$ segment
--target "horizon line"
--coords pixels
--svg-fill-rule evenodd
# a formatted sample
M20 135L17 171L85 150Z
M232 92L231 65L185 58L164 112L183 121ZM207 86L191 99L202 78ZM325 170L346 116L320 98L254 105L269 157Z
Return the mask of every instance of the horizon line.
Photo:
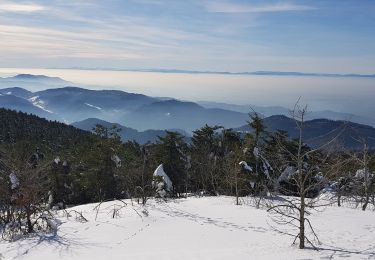
M105 71L144 72L154 72L158 73L183 74L205 74L228 75L244 75L267 76L300 76L323 77L344 77L367 78L375 78L375 74L349 73L333 73L311 72L289 71L268 70L246 71L237 71L239 72L231 71L226 71L204 70L196 70L174 69L161 69L157 68L145 69L135 69L103 67L49 67L41 69L64 70L93 70L91 71L99 70Z
M0 69L35 69L58 70L73 70L94 71L98 71L139 72L159 73L172 74L207 74L216 75L233 75L266 76L285 76L308 77L333 77L356 78L375 78L375 71L373 74L363 73L335 73L313 72L289 71L267 70L245 71L226 71L204 70L173 69L146 68L146 69L119 68L107 67L32 67L28 68L22 67L0 67ZM33 75L34 74L29 73L25 74ZM26 73L19 73L24 74Z

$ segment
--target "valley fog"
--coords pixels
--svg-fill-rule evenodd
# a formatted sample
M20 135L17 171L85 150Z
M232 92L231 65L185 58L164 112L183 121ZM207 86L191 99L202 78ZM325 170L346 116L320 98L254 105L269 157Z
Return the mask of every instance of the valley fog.
M375 108L372 100L375 95L375 79L371 78L318 77L298 76L272 76L242 75L196 74L120 71L61 69L6 68L0 68L0 77L12 76L20 73L37 74L58 77L92 89L115 89L158 97L171 97L185 100L198 101L203 100L246 105L250 104L262 106L277 106L292 107L297 99L302 96L302 102L308 104L310 110L333 110L339 112L345 112L357 114L363 116L371 116L370 114ZM43 89L31 89L34 91Z

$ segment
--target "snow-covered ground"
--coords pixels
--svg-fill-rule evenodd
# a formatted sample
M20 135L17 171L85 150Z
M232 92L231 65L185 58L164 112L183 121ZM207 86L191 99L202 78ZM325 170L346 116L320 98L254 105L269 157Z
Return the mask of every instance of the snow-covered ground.
M0 259L25 259L29 260L54 259L88 259L92 260L129 259L135 260L144 259L266 259L375 259L375 212L369 211L363 212L359 209L341 208L334 206L327 207L323 212L316 213L311 219L321 240L320 251L308 250L300 250L295 246L291 246L292 238L281 234L273 230L272 225L274 225L265 209L257 209L249 205L236 206L232 197L204 197L173 200L166 203L149 200L147 205L148 217L143 211L142 207L134 204L122 209L120 215L113 219L112 212L114 205L122 205L118 202L110 202L102 204L96 220L96 213L93 209L97 204L84 205L73 208L87 218L89 222L81 223L75 219L75 213L71 213L72 217L68 218L61 211L59 212L61 224L56 234L34 236L11 243L0 241Z

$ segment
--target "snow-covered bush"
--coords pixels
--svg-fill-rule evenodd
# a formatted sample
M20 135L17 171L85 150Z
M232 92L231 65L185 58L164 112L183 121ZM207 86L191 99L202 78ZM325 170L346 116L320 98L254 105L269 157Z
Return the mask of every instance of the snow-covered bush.
M17 154L13 154L11 151L9 156L3 156L0 160L2 166L0 168L0 175L3 180L0 186L0 226L4 239L14 240L27 233L38 232L51 231L51 226L53 215L49 213L48 198L48 189L49 185L48 170L50 163L45 163L40 155L39 149L28 158L29 148L27 144L23 144L14 148ZM24 157L19 156L24 154Z
M173 186L172 182L168 176L165 172L163 166L163 164L162 164L158 166L153 175L153 182L152 184L155 189L156 193L156 197L165 198L171 191L172 193Z

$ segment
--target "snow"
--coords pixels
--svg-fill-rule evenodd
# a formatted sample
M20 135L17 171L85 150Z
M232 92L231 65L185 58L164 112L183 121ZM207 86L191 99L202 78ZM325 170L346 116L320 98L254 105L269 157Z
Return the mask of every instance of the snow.
M111 159L115 164L117 168L121 167L121 159L117 156L119 155L113 155L112 154Z
M157 168L154 172L153 176L155 177L158 176L162 177L166 185L167 190L170 191L171 191L173 186L172 182L169 177L165 172L163 166L163 164L162 164L157 167Z
M45 103L44 101L39 99L39 96L35 96L33 97L32 97L28 99L34 106L39 108L49 113L53 114L53 112L45 108Z
M164 188L165 184L163 182L159 182L158 184L157 182L156 188L156 192L159 196L161 198L165 198L167 194L166 190Z
M84 205L69 209L71 217L67 218L63 211L58 211L59 218L50 225L57 230L49 235L32 236L11 243L0 240L0 256L4 259L22 259L29 260L52 259L78 260L121 259L143 260L150 259L184 260L201 259L235 260L250 259L373 259L375 255L374 239L375 235L375 212L334 206L328 207L322 212L313 213L311 220L321 240L320 251L308 250L300 250L295 246L291 246L293 238L279 233L272 228L270 219L265 209L258 209L245 203L239 206L234 205L234 197L212 197L192 198L166 201L149 200L145 208L127 201L128 206L122 209L118 217L112 218L112 210L122 204L118 201L106 202L101 205L96 221L94 208L97 204ZM79 215L71 210L81 213L89 222L82 221Z
M269 169L268 171L269 167L268 168L269 164L266 164L264 160L263 162L263 166L264 174L266 175L267 179L270 179ZM266 162L268 163L267 160Z
M102 108L88 103L83 103L86 105L90 107L94 108L98 110L102 110Z
M19 185L20 184L19 181L18 177L12 172L9 176L9 177L11 184L11 188L12 190L17 188Z
M295 167L291 166L287 166L286 168L281 174L278 179L278 182L287 181L291 178L296 174L296 170Z
M36 101L39 97L40 96L36 96L29 98L29 101L33 102L37 102Z
M263 156L260 148L256 147L254 147L253 151L253 155L254 155L256 159L258 159L260 158L262 163L263 169L263 173L266 175L267 179L270 179L270 175L269 170L273 170L270 164L267 159Z
M48 203L49 207L51 207L53 203L53 196L51 192L49 192L48 199Z
M260 152L258 147L254 147L253 152L253 153L255 157L255 158L259 158Z
M243 161L242 160L239 164L239 165L243 166L244 169L251 172L253 171L252 167L247 164L247 162Z
M367 179L365 178L371 179L373 177L373 173L372 175L368 170L366 173L365 169L360 169L356 171L355 178L362 179Z
M56 164L59 164L61 161L59 157L56 157L54 160L55 165Z

